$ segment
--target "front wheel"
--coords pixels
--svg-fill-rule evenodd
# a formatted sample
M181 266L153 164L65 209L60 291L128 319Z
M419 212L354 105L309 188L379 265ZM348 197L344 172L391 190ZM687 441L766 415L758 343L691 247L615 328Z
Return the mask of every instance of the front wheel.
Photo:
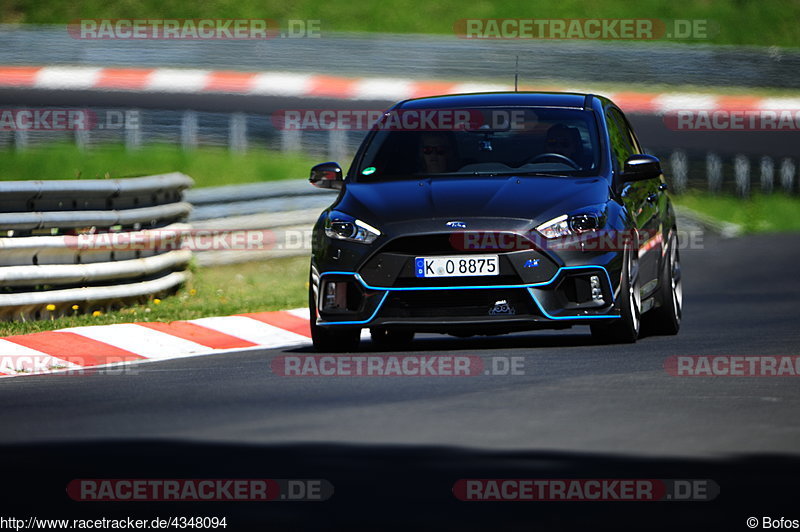
M348 352L357 351L360 341L360 328L333 329L330 329L318 326L316 322L317 317L316 302L313 289L313 285L310 281L309 286L309 295L310 327L313 346L317 352Z
M659 335L674 335L679 332L682 315L682 288L681 271L678 240L677 236L673 230L668 241L668 247L659 281L660 285L659 294L660 306L647 313L644 318L647 332Z
M620 304L620 317L610 323L598 324L591 324L591 332L593 337L603 343L635 343L639 336L641 325L641 297L638 280L638 254L635 246L626 251L619 292Z

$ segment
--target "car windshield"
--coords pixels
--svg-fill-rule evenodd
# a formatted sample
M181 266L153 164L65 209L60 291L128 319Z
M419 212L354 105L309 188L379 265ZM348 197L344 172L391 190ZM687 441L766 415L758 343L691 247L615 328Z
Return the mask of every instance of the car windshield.
M587 176L595 173L600 164L597 129L593 113L585 110L556 108L492 108L412 111L401 109L385 114L383 122L377 125L355 169L355 181L367 182L400 179L436 175L536 175ZM408 118L410 113L416 113L413 120Z

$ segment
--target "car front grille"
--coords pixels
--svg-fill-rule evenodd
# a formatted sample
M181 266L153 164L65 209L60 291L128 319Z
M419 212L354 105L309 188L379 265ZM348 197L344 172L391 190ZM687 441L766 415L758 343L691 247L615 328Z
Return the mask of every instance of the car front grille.
M513 316L538 314L529 295L525 289L479 289L455 290L422 290L394 291L390 293L379 314L383 318L425 318L472 317L486 319L501 318Z

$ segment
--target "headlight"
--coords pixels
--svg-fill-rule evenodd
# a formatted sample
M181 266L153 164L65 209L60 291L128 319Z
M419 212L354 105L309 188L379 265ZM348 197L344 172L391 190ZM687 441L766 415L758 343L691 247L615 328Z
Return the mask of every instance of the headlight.
M581 234L590 231L594 231L602 228L605 224L606 218L605 209L598 209L588 208L569 215L565 214L550 220L536 227L536 230L546 238L551 239Z
M329 215L325 223L325 233L329 238L367 244L374 242L381 234L380 230L362 221L345 214L339 212L333 211Z
M550 220L536 227L536 230L546 238L550 239L572 235L569 225L568 216L566 215L562 215Z

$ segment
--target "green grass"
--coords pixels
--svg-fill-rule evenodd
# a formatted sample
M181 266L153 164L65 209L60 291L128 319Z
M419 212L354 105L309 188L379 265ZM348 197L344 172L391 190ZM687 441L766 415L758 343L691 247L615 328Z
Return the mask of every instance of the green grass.
M319 20L322 32L335 31L453 34L453 22L465 18L610 18L705 19L713 21L719 28L718 33L705 42L717 44L800 46L800 33L797 22L800 17L800 4L795 0L641 0L634 2L627 0L564 0L557 2L546 0L459 0L420 2L413 0L387 0L380 2L351 2L331 0L209 0L202 2L191 2L187 0L124 0L113 2L102 0L77 0L69 2L58 2L51 0L1 0L0 5L0 19L4 22L62 24L80 18L265 18L277 20L284 28L288 19Z
M0 336L23 334L70 327L146 321L159 321L164 322L212 316L225 316L239 313L278 310L303 307L307 305L308 257L293 257L241 264L198 269L191 280L174 295L159 301L152 300L145 305L138 305L99 315L80 314L48 320L25 322L0 322Z
M730 196L714 196L704 193L690 193L674 197L676 203L721 221L729 222L741 225L745 233L788 232L800 232L800 198L778 193L771 195L755 194L749 200L744 200Z
M304 155L288 154L255 148L241 154L231 152L224 148L204 147L191 151L185 151L178 147L165 145L144 147L139 150L127 151L121 146L115 145L82 151L72 145L50 145L46 147L35 147L22 151L5 151L0 154L0 180L65 179L113 178L156 174L179 171L195 179L196 187L248 183L281 179L307 177L310 167L317 162Z

